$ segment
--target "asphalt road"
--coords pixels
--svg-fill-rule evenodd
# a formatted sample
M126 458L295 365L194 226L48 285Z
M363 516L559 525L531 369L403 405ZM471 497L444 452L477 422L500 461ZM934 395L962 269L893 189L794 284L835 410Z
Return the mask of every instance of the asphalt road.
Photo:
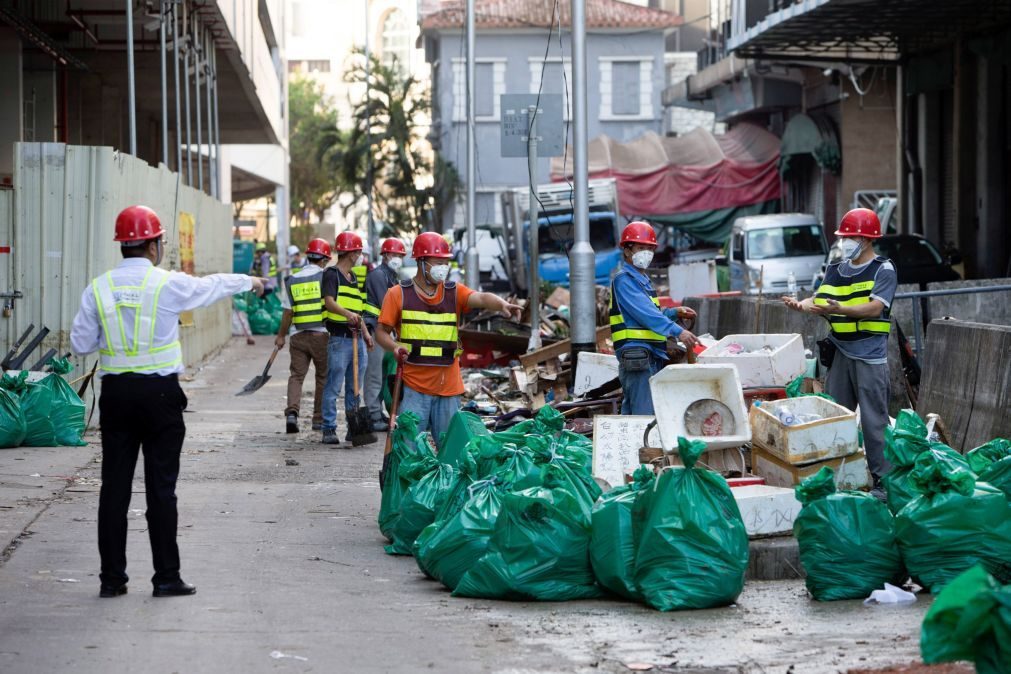
M151 564L145 524L142 478L135 482L128 550L131 578L129 595L99 600L96 516L101 461L96 436L87 448L0 450L0 672L249 672L272 671L361 672L626 672L630 663L652 664L657 672L833 672L917 661L919 625L930 599L902 608L865 608L858 602L814 603L798 581L749 583L736 607L665 615L631 603L610 600L539 604L457 599L422 575L411 558L386 556L376 523L381 446L330 448L318 443L318 433L283 434L286 351L278 358L269 384L251 398L233 396L266 359L271 339L261 337L254 348L237 339L183 383L191 403L179 485L180 541L183 578L199 587L196 597L154 599L150 593Z

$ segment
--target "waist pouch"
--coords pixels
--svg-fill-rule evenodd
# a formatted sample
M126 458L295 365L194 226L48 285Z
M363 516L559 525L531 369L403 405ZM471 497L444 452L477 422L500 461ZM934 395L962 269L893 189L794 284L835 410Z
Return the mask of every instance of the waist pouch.
M624 350L619 358L620 366L627 372L633 372L648 371L650 368L651 355L648 349L641 347L631 347Z
M816 343L819 353L819 363L825 368L831 368L837 351L837 345L828 338L824 338Z

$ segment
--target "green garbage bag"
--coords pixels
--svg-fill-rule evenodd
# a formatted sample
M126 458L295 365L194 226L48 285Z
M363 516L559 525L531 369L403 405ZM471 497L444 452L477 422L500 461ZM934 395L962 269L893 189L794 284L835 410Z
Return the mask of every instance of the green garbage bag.
M998 438L968 452L965 457L971 469L977 473L979 481L987 482L1004 493L1011 500L1011 440Z
M237 311L245 313L248 307L248 303L246 299L243 295L235 295L232 300L233 304L233 309Z
M979 563L1003 583L1011 580L1011 505L1002 492L983 482L979 482L962 456L930 451L918 457L911 478L920 494L896 515L896 536L906 567L914 579L935 594L960 574Z
M468 486L468 498L457 512L443 521L438 521L430 525L417 537L415 556L419 566L426 574L439 581L451 590L455 590L463 576L485 555L500 512L505 489L499 480L492 478L475 482Z
M86 428L86 406L77 393L62 376L70 373L74 368L67 358L57 358L50 361L52 373L40 381L39 385L47 387L50 391L52 400L51 415L56 441L60 446L83 446L87 444L83 439Z
M1001 586L981 566L976 565L953 580L939 594L924 618L921 630L921 657L926 664L959 661L974 661L977 674L1006 674L1011 671L1011 586Z
M785 387L785 391L788 398L795 398L809 396L822 398L835 403L835 399L827 393L806 393L801 391L805 375L801 375L794 379Z
M401 501L399 516L392 528L393 539L390 545L385 546L385 551L389 554L410 555L416 538L424 528L435 521L436 513L444 504L457 482L458 474L455 468L438 460L432 454L422 453L404 459L399 468L400 475L410 484Z
M836 492L835 472L827 466L795 487L796 497L804 505L794 522L793 531L799 545L800 559L806 573L806 585L813 598L820 601L864 598L885 583L901 584L906 578L896 540L893 516L884 504L868 493L853 491Z
M542 484L543 477L540 467L534 461L534 454L525 446L521 447L514 444L500 446L493 436L477 437L469 445L477 447L473 455L477 465L477 477L486 478L496 474L511 491L517 491Z
M519 600L562 601L600 596L589 561L590 526L574 496L565 490L535 487L503 496L501 508L485 554L462 577L453 594L457 596Z
M635 566L635 544L632 526L632 511L635 500L640 492L651 487L655 477L653 470L648 466L640 466L633 475L633 482L615 488L603 494L594 506L591 519L590 561L597 581L606 590L629 599L641 601L642 597L635 584L634 576Z
M52 392L49 387L27 382L28 372L23 370L17 377L5 373L0 380L0 386L16 395L26 423L26 434L20 445L38 447L48 447L57 446L57 443L51 418L53 401Z
M393 531L400 514L401 502L411 483L399 472L401 463L419 451L430 449L426 441L416 446L414 440L418 435L419 417L411 412L402 412L398 417L393 433L391 452L382 494L378 522L381 532L389 541L393 543Z
M277 330L273 329L273 319L269 312L264 309L259 309L249 314L249 323L251 333L255 335L267 335L274 334Z
M572 495L580 508L582 518L590 522L593 507L601 493L601 489L593 478L589 465L583 462L578 446L570 446L571 439L563 437L541 436L532 436L528 438L527 447L534 453L535 462L540 461L541 484L549 489L561 489Z
M472 413L464 411L458 411L451 420L449 426L440 446L439 460L452 466L458 466L466 452L467 445L473 437L491 435L480 418Z
M894 426L887 426L884 431L885 437L884 453L893 468L881 478L887 493L888 508L895 514L918 495L913 492L910 476L918 456L929 448L926 425L913 409L903 409L897 414Z
M27 431L26 421L17 395L0 387L0 448L10 448L19 446L24 439Z
M635 582L647 604L662 611L716 607L733 603L742 590L749 556L748 536L736 502L724 478L717 473L694 466L705 449L703 442L679 438L679 453L684 466L665 470L651 488L641 492L633 507L633 523L636 545Z

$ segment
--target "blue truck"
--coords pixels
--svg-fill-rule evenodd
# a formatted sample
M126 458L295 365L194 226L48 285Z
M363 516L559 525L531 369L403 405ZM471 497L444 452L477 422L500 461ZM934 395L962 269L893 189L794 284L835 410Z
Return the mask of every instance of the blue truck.
M574 239L572 187L567 183L551 183L537 187L538 233L538 272L541 280L565 287L569 286L569 268L568 253ZM595 253L595 282L599 285L608 285L614 270L620 263L621 255L618 242L623 221L620 216L616 184L613 178L589 181L589 209L590 241ZM510 275L516 292L527 293L529 284L530 236L529 211L529 191L525 188L517 188L502 194L503 220L503 231L510 263Z

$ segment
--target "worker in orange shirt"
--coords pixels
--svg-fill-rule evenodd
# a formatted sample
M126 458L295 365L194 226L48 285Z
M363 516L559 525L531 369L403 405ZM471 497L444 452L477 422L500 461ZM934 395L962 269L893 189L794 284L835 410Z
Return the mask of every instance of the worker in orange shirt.
M376 340L381 347L395 353L403 368L404 392L400 412L411 411L420 418L419 431L430 430L438 449L442 436L459 407L459 397L464 391L458 356L460 317L470 309L483 309L501 312L505 317L519 316L522 308L491 293L475 291L463 285L447 281L450 272L451 248L438 233L424 232L415 239L411 255L417 262L417 273L413 279L392 287L386 294L378 321Z

